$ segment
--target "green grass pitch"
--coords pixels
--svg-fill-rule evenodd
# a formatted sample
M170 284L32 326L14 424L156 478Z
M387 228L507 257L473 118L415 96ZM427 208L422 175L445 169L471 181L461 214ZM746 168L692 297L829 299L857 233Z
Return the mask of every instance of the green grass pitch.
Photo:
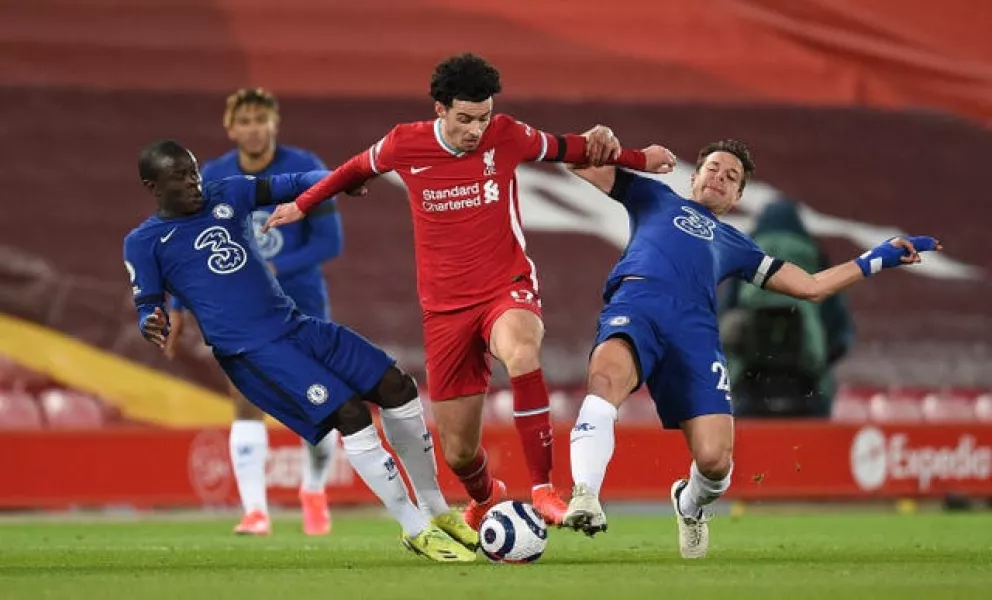
M692 600L754 598L874 598L992 598L992 513L895 515L885 514L745 515L738 520L720 516L712 522L710 557L699 562L679 559L673 518L621 516L611 519L609 531L592 539L571 532L552 530L547 554L536 564L523 566L491 565L482 558L473 565L437 565L407 553L398 543L398 528L383 517L339 516L329 538L306 538L295 520L276 520L271 538L237 538L230 533L230 520L102 522L0 522L0 595L1 599L41 598L210 599L266 600L407 598L421 600L476 599L683 598Z

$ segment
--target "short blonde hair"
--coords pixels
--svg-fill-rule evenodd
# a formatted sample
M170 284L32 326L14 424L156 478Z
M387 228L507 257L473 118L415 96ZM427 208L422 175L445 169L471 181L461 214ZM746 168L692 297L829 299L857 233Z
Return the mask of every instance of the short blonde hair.
M226 107L223 118L223 124L225 129L230 129L233 123L235 113L238 108L247 105L255 105L264 107L273 111L274 115L278 118L279 112L279 108L278 101L274 94L261 87L254 88L241 88L227 97L226 103Z

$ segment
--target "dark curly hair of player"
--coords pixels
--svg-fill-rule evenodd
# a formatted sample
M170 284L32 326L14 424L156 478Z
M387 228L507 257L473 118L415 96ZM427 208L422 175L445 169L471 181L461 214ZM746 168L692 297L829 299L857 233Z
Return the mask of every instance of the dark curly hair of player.
M744 175L740 183L739 189L743 190L747 182L755 173L756 167L746 143L732 139L725 139L706 145L698 154L695 170L698 172L708 156L715 152L727 152L737 157L743 166L744 170Z
M430 93L434 100L450 108L454 100L473 102L482 102L501 91L500 75L497 69L484 59L471 53L467 53L451 57L438 64L431 78Z

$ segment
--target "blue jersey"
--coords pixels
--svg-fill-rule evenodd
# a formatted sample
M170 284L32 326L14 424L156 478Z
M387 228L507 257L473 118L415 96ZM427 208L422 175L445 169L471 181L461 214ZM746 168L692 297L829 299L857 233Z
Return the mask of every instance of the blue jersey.
M263 234L260 230L273 210L272 206L259 206L252 215L257 243L261 256L275 267L278 281L283 289L305 314L322 318L329 318L327 285L321 270L322 263L338 256L343 248L343 232L335 201L332 197L310 212L305 219L279 228L274 228ZM280 145L276 149L273 159L264 170L254 173L246 173L241 169L237 151L233 150L204 164L202 171L203 182L208 183L229 177L249 175L260 177L289 173L327 170L324 164L312 153L292 147Z
M328 174L324 171L279 175L268 178L234 177L203 185L204 206L199 213L167 220L153 215L124 238L124 260L131 279L135 302L142 320L164 304L165 293L172 295L195 314L207 343L220 355L238 354L284 336L299 324L300 314L294 303L279 286L258 249L252 225L252 213L261 206L290 201Z
M719 283L729 277L738 277L762 287L776 261L767 256L750 237L731 226L720 221L704 205L682 198L663 182L616 169L616 182L609 195L624 205L629 214L631 238L622 256L608 277L604 292L606 300L626 277L639 277L654 281L671 296L707 307L716 315L716 290Z

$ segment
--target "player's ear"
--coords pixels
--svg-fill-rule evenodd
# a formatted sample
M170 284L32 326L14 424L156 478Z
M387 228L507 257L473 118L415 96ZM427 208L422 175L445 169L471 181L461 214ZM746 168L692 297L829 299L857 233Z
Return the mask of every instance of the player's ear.
M143 179L142 182L143 187L147 190L154 195L155 193L156 187L154 182L150 180Z
M447 107L439 101L435 101L434 105L436 114L438 117L443 119L447 111Z
M232 122L232 126L227 128L227 134L229 141L230 141L236 144L237 143L237 139L235 134L234 131L233 123Z

